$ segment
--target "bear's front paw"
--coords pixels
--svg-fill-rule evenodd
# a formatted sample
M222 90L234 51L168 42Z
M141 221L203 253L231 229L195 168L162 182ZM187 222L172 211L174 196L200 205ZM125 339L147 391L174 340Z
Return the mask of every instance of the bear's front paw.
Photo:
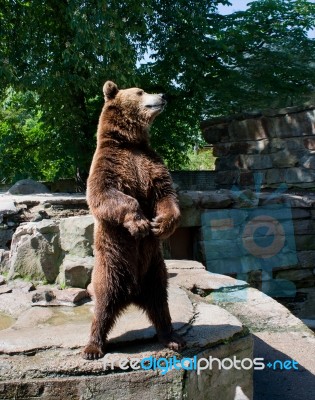
M151 225L151 229L155 236L159 237L159 239L165 239L172 235L175 230L177 226L177 221L176 219L172 217L170 218L166 216L160 215L161 216L156 216L152 221L150 225Z
M132 236L136 238L140 238L144 237L148 235L150 231L150 222L143 216L138 213L136 214L126 216L123 226L129 231Z

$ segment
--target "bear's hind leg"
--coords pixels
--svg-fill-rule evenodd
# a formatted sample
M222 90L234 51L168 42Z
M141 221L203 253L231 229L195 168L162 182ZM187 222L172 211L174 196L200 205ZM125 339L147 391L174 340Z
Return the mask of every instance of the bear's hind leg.
M104 357L107 338L108 334L112 328L116 320L127 305L127 299L120 293L116 293L116 288L108 284L106 288L96 284L94 286L95 294L95 305L94 316L91 327L90 338L88 343L83 350L82 354L83 358L92 360Z
M171 322L167 298L167 273L165 264L161 254L157 254L156 258L153 259L145 278L142 283L140 295L137 298L136 302L140 307L146 311L149 318L156 328L158 339L162 344L171 349L177 351L186 346L186 344L184 339L174 331Z
M121 305L116 305L116 307L109 303L104 299L104 302L98 301L95 308L94 315L92 323L91 328L90 338L88 343L83 350L82 354L83 358L91 360L98 359L103 357L105 353L106 342L107 336L114 324L116 319L124 307Z

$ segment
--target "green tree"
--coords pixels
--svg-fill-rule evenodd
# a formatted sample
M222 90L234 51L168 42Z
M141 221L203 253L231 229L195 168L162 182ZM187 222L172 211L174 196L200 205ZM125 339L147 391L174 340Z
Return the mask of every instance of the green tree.
M216 80L212 84L212 98L209 102L206 109L206 114L216 113L221 115L224 108L227 113L258 108L280 107L301 104L310 99L315 89L314 85L315 79L315 40L308 37L308 31L315 26L315 2L304 0L259 0L251 3L246 11L237 12L222 19L218 29L219 34L216 38L223 48L223 52L216 57L221 59L221 72Z
M101 87L106 79L114 80L121 88L136 85L150 91L167 93L169 97L167 110L156 121L151 132L153 145L173 170L187 164L187 152L191 145L201 140L199 125L201 119L254 108L263 108L275 105L284 106L305 101L314 89L314 39L309 39L306 32L314 26L315 4L307 0L258 0L250 3L248 10L224 16L218 14L217 7L219 3L228 4L228 0L107 0L1 0L0 15L0 33L1 37L0 56L1 66L0 70L1 88L12 87L19 93L34 92L37 106L41 113L39 118L45 133L50 154L56 157L50 176L75 175L79 170L86 177L95 144L95 130L102 103Z
M29 177L42 180L51 180L58 176L59 171L63 171L67 175L71 173L71 159L65 151L56 133L41 121L42 112L37 102L37 96L32 92L15 92L12 88L8 88L2 98L0 104L0 182L12 182L24 178Z
M152 51L153 63L143 66L152 82L152 76L173 93L181 98L181 109L185 107L184 103L189 102L196 117L222 115L246 109L269 107L275 105L283 106L300 103L308 99L314 90L315 74L314 58L315 54L314 39L308 38L307 32L315 26L315 5L313 1L303 0L259 0L251 2L247 10L224 16L218 14L214 4L209 6L210 1L182 1L156 2L152 25L153 36L149 44ZM163 15L164 6L171 11L167 15Z
M5 83L23 91L28 90L36 92L43 111L42 121L57 134L66 151L72 157L72 176L77 169L87 172L95 143L93 138L97 121L97 116L100 110L101 98L94 99L100 92L105 79L118 80L121 85L135 84L135 75L137 55L141 53L141 43L146 35L144 16L147 8L146 2L124 1L114 1L106 2L98 0L70 0L31 0L2 0L1 17L1 37L5 40L1 53L2 60L1 77Z

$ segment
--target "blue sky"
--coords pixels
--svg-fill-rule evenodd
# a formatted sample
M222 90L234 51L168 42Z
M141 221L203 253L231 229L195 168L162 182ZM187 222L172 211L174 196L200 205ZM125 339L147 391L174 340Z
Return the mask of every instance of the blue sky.
M232 6L227 6L219 5L218 8L220 14L229 14L235 11L241 11L246 9L247 8L247 4L250 3L250 0L229 0L232 4Z
M218 8L219 13L225 15L223 14L228 14L232 13L236 11L241 11L246 9L247 8L247 4L253 1L254 0L229 0L232 5L231 6L227 6L219 5ZM315 38L315 29L314 29L308 33L310 38Z

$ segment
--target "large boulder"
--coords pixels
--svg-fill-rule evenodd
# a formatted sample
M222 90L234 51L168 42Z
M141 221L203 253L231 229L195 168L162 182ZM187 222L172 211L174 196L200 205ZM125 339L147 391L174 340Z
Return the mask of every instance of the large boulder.
M86 288L91 279L91 275L93 267L93 235L94 221L92 216L81 216L79 217L71 217L58 220L45 220L23 224L17 229L13 236L9 264L9 278L12 279L18 275L36 280L44 280L50 283L55 282L58 276L58 282L65 286L71 286L75 287ZM1 256L1 264L4 257Z
M46 186L39 182L29 179L24 179L15 183L8 191L10 194L21 195L44 193L50 193L49 189Z
M60 273L58 277L59 283L63 286L67 286L79 288L86 288L90 282L94 263L94 257L80 257L71 255L67 255L64 259L62 264L60 268Z
M91 215L85 216L78 216L66 218L60 220L60 242L62 250L67 254L80 257L93 256L93 237L94 221Z
M14 278L17 274L23 277L28 277L37 280L47 280L47 282L54 282L59 272L59 268L62 257L62 252L59 243L59 222L51 220L44 220L37 223L29 223L21 225L16 231L12 239L9 278Z

